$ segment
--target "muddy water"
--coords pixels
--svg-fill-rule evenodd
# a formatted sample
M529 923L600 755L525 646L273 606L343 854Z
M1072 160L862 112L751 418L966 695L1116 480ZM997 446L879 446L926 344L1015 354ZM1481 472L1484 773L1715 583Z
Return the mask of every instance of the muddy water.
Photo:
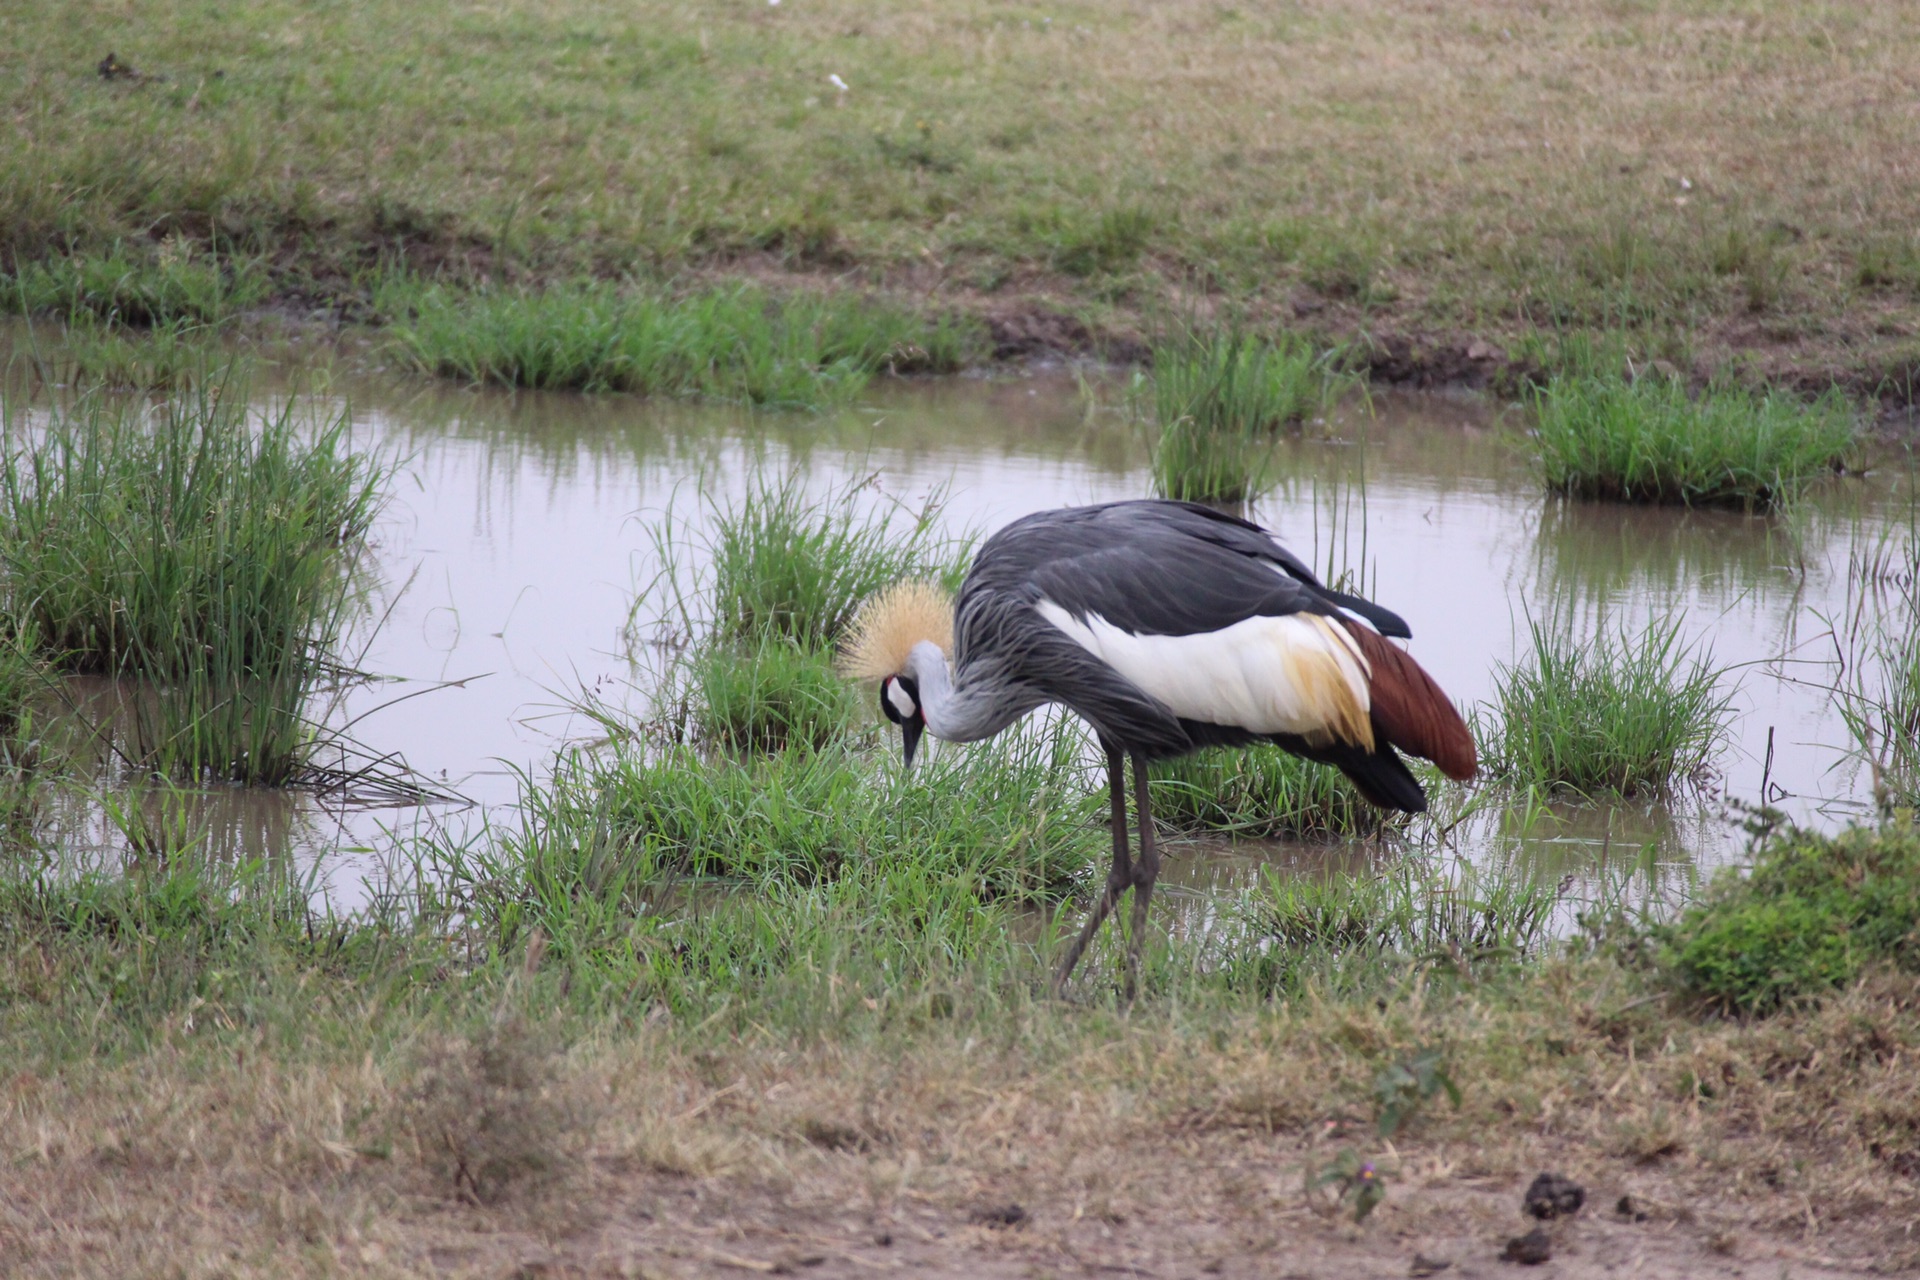
M376 532L368 612L355 644L355 664L383 679L348 692L331 717L374 753L392 754L465 803L399 806L223 792L195 813L220 848L296 856L342 908L362 902L398 838L436 822L460 831L505 815L523 771L538 775L558 747L594 732L569 706L586 689L615 706L640 707L653 656L680 624L653 535L671 522L687 569L697 569L711 506L739 493L754 468L796 468L818 488L871 478L857 500L877 507L947 494L943 520L955 529L989 530L1026 511L1148 493L1144 437L1119 414L1089 410L1075 376L1055 374L877 386L859 409L821 416L771 416L615 398L477 392L410 380L333 378L324 393L350 408L359 440L400 460L392 504ZM1679 870L1736 857L1742 842L1721 801L1769 799L1809 819L1834 822L1857 810L1865 786L1823 682L1832 676L1820 616L1840 612L1849 553L1889 518L1896 486L1873 478L1835 482L1793 530L1761 517L1564 503L1541 496L1517 447L1519 423L1482 398L1376 396L1284 446L1281 484L1252 511L1315 565L1358 569L1369 593L1411 620L1414 653L1463 704L1491 698L1496 664L1515 660L1528 616L1641 624L1653 611L1682 610L1686 635L1736 671L1739 715L1713 787L1663 807L1641 803L1518 814L1492 807L1462 824L1454 839L1467 856L1522 855L1555 873L1589 871L1607 857ZM1366 847L1338 851L1207 842L1172 848L1174 892L1202 898L1247 883L1263 866L1306 867L1373 857ZM113 846L114 827L86 802L61 807L62 836L77 848Z

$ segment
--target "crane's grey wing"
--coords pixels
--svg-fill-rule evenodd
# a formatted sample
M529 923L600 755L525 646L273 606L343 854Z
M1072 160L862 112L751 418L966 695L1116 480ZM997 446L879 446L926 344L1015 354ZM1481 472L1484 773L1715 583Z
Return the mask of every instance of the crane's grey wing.
M1269 559L1307 586L1310 592L1322 600L1363 619L1384 635L1402 639L1411 639L1410 627L1400 615L1359 596L1325 587L1309 568L1281 544L1271 532L1250 522L1194 503L1146 500L1157 505L1173 505L1182 509L1186 530L1194 536L1217 541L1221 545L1248 555Z
M1254 616L1350 610L1387 635L1407 636L1408 628L1398 616L1358 598L1324 588L1308 568L1257 525L1185 502L1144 500L1040 513L1008 525L982 547L963 593L977 585L1050 601L1081 619L1093 614L1135 635L1181 636L1217 631Z
M1182 754L1194 745L1181 721L1169 709L1094 656L1036 612L1031 594L982 588L970 581L957 607L955 625L956 678L977 689L990 689L1021 712L1043 703L1058 702L1072 709L1105 737L1151 757Z

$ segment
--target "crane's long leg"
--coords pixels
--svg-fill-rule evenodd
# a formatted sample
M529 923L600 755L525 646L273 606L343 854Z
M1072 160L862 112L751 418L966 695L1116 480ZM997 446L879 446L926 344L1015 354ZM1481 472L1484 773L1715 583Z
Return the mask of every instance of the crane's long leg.
M1150 808L1146 760L1136 753L1133 757L1135 799L1139 840L1139 857L1133 864L1131 881L1134 891L1131 938L1129 944L1126 994L1129 1001L1134 997L1141 953L1147 927L1149 903L1159 867L1159 860Z
M1119 898L1134 881L1134 873L1129 859L1124 778L1125 760L1123 750L1103 741L1108 756L1113 856L1110 871L1104 890L1080 932L1062 959L1051 984L1053 995L1058 996L1088 944Z

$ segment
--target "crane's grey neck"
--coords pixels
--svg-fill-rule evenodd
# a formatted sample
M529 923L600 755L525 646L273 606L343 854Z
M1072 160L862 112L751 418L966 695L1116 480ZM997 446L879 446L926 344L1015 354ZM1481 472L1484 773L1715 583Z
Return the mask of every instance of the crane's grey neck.
M917 680L920 706L929 732L944 741L971 742L994 735L1039 703L1020 697L1016 689L991 681L971 681L963 677L956 683L946 657L938 645L924 640L911 649L903 672Z

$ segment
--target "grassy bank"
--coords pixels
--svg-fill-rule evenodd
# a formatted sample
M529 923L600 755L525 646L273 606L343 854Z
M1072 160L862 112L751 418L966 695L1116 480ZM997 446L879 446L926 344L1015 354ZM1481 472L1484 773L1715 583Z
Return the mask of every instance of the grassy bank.
M1489 2L1449 11L1348 1L1277 15L1126 5L1025 12L981 2L939 12L873 5L609 7L595 0L437 12L379 0L322 14L280 3L229 13L176 2L130 16L32 7L7 17L1 101L21 141L0 163L0 262L40 305L179 315L277 302L364 314L379 275L393 264L466 282L818 276L955 301L996 322L1008 347L1068 341L1076 323L1123 337L1171 296L1223 299L1336 336L1372 335L1381 370L1482 374L1570 331L1625 329L1636 354L1719 368L1744 353L1768 373L1906 386L1920 350L1920 257L1908 216L1920 191L1915 120L1871 105L1901 99L1920 39L1898 10L1773 1L1734 15L1709 7L1625 11L1597 0L1529 12Z
M481 383L560 390L615 391L702 398L781 407L812 407L847 402L877 373L952 373L983 355L982 336L968 324L843 295L793 295L777 302L756 288L722 289L678 297L595 284L556 287L540 291L484 289L472 292L408 280L391 282L376 291L375 306L393 319L396 339L411 362L424 371Z
M808 889L769 869L750 898L662 897L584 954L544 929L498 927L536 893L532 861L503 860L465 931L439 915L330 919L271 871L156 864L112 879L8 878L0 888L0 1025L9 1045L0 1210L15 1275L123 1273L145 1256L240 1274L402 1274L457 1248L469 1270L599 1264L798 1267L807 1251L962 1275L992 1257L1035 1261L1062 1238L1086 1256L1215 1257L1230 1274L1271 1260L1271 1223L1285 1220L1294 1255L1375 1273L1417 1243L1490 1264L1514 1223L1519 1189L1540 1167L1567 1169L1588 1185L1585 1249L1605 1250L1608 1221L1647 1223L1635 1238L1691 1274L1714 1274L1725 1252L1773 1257L1814 1219L1830 1230L1823 1257L1896 1269L1909 1264L1920 1098L1903 1059L1920 1047L1920 1018L1900 938L1860 932L1848 967L1777 972L1765 1015L1731 1020L1703 1014L1699 958L1751 956L1756 939L1793 943L1801 928L1765 912L1816 902L1825 928L1854 916L1875 880L1911 858L1912 835L1893 831L1830 842L1790 835L1760 853L1757 873L1662 932L1646 933L1605 902L1585 904L1603 930L1556 944L1539 927L1564 891L1497 876L1447 887L1445 869L1256 894L1242 923L1156 943L1147 995L1133 1010L1044 1000L1045 951L1012 903L959 883L938 894L897 874L857 875ZM1338 1170L1371 1160L1384 1200L1358 1228ZM629 1231L634 1203L650 1205L645 1236Z

